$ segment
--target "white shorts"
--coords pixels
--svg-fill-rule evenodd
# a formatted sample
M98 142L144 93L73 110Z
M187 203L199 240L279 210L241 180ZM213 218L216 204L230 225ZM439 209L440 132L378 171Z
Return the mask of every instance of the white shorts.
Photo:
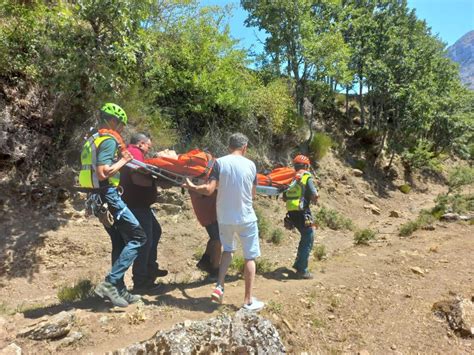
M235 252L237 244L237 234L240 238L243 251L243 255L246 260L250 260L254 259L260 255L260 250L257 221L238 225L231 225L219 224L219 229L220 239L223 246L223 250L226 252Z

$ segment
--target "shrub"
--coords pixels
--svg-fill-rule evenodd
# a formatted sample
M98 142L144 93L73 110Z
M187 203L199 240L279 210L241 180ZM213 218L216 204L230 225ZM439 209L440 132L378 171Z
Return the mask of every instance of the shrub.
M279 228L273 230L271 240L273 244L277 245L281 244L284 235L282 230Z
M244 257L239 255L234 255L231 263L229 267L229 269L239 273L243 273L244 269L245 261Z
M419 226L416 220L414 221L410 221L402 225L399 230L399 235L403 237L409 236L415 231L419 228Z
M402 154L402 160L405 166L411 168L415 169L419 169L436 172L440 172L442 169L441 162L432 150L431 143L424 141L420 141L417 146L407 151Z
M399 189L402 193L407 194L411 191L411 186L407 184L406 184L399 186Z
M352 220L348 218L341 215L341 214L334 210L323 207L321 207L316 214L315 219L317 225L323 227L329 227L330 229L337 230L341 229L352 230L353 226Z
M356 231L354 235L354 243L357 245L368 245L370 241L375 239L376 233L376 232L370 229L364 229L362 230Z
M457 167L450 172L448 179L448 185L450 188L450 190L455 190L463 186L474 184L474 168L470 167Z
M317 244L315 247L314 252L313 254L316 259L320 261L326 258L327 252L326 254L326 249L325 245L321 244Z
M262 258L260 257L255 260L256 266L256 273L259 274L263 274L272 271L273 267L274 264L270 261L268 259Z
M354 164L353 165L354 168L357 169L358 169L362 171L365 169L366 165L366 161L364 160L355 160Z
M327 153L331 147L333 143L332 144L332 139L327 135L323 133L316 133L312 139L309 145L309 149L311 157L316 160L321 160Z
M57 294L58 299L61 303L72 302L88 298L91 294L93 287L93 285L91 281L87 279L83 279L76 282L72 287L68 286L64 286L60 288Z
M414 221L410 221L402 225L399 230L399 235L404 237L409 236L415 231L421 228L423 228L433 223L436 219L431 212L434 210L422 210L419 215Z
M257 218L258 228L259 232L259 236L261 239L265 239L268 235L270 231L270 225L268 221L259 208L256 208L255 211Z

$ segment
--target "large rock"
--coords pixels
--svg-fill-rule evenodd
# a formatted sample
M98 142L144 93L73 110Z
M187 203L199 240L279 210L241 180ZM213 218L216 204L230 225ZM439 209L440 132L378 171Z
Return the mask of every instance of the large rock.
M70 312L62 311L62 312L47 320L44 320L29 327L21 331L17 335L17 337L26 337L35 340L55 339L63 337L69 333L74 323L75 318L74 313Z
M222 353L255 354L278 354L285 353L285 349L282 343L277 330L270 321L248 311L240 310L234 316L224 315L204 321L187 321L178 324L169 331L161 331L149 340L115 351L114 354L120 355L143 354L147 353L156 354L199 354Z
M461 336L465 337L474 336L474 302L473 304L474 297L470 300L457 297L456 299L448 301L441 301L434 304L432 310L439 316L446 318L451 328Z

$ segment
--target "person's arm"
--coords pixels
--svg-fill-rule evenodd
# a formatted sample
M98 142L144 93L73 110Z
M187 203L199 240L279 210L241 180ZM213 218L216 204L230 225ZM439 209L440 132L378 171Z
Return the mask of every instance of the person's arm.
M103 181L113 176L124 166L133 159L132 155L126 150L124 150L121 154L121 158L116 162L111 165L105 164L101 165L97 165L97 174L99 181Z
M318 201L319 195L315 185L314 182L313 178L309 178L307 182L307 186L310 191L311 195L311 201L316 204Z
M209 176L209 181L205 184L199 185L195 185L192 181L187 178L185 183L181 186L187 189L198 193L202 195L209 196L213 194L218 187L218 183L220 172L220 168L218 162L215 163L212 170Z
M203 195L208 196L212 195L217 188L218 186L218 181L214 179L202 185L196 185L188 178L186 178L186 182L181 186L187 189L198 193Z

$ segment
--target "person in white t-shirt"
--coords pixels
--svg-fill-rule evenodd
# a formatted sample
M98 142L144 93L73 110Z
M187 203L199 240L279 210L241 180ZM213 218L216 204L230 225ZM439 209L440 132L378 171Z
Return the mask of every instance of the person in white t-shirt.
M211 195L217 188L217 218L219 226L220 238L223 248L223 252L219 269L219 274L216 287L211 296L211 300L222 303L224 292L224 282L226 274L236 248L237 241L235 237L239 235L245 260L244 271L245 287L244 308L249 310L258 311L264 307L264 303L251 296L256 270L255 260L260 254L260 248L258 234L257 218L253 206L253 200L256 194L257 177L255 164L250 160L244 157L246 153L249 139L241 133L233 133L229 139L229 146L230 154L217 159L207 184L197 186L187 179L183 187L205 195Z

